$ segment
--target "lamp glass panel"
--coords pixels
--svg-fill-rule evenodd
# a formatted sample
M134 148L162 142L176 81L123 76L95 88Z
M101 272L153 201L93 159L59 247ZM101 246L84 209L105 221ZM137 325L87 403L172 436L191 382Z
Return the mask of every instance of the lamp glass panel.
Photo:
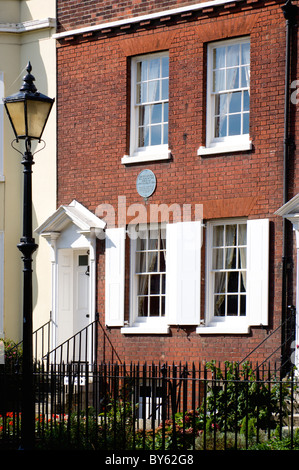
M27 100L27 111L28 133L28 137L40 138L48 116L51 108L52 103L32 100Z
M24 136L26 133L25 123L24 102L6 102L6 106L11 120L17 136Z

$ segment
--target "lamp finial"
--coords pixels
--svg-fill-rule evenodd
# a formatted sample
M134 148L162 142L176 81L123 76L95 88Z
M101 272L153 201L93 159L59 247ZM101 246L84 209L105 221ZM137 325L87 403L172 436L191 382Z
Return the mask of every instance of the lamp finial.
M35 93L37 90L33 82L35 81L35 77L31 74L32 68L30 61L29 61L26 68L27 74L27 75L23 77L23 84L21 88L20 87L20 91L32 93Z

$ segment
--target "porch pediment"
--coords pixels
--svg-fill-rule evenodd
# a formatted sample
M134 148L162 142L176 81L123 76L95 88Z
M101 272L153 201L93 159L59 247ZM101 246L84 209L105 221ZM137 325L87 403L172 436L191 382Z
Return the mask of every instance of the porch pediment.
M46 238L52 236L58 236L71 224L75 225L77 233L87 234L94 230L103 231L106 226L106 222L99 218L77 201L73 200L69 205L62 205L35 230L36 233Z
M296 195L276 211L275 214L285 218L290 221L293 225L294 230L299 230L299 193Z

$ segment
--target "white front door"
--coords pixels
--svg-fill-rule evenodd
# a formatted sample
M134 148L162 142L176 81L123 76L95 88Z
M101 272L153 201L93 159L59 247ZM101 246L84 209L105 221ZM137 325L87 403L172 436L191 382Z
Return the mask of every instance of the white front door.
M75 335L87 326L90 322L90 309L89 294L90 290L89 259L88 250L58 249L58 303L56 323L56 347L60 345ZM77 335L76 342L76 346L73 340L68 347L72 348L75 346L76 359L79 351L78 347L80 339ZM81 349L85 343L85 337L82 333L81 338ZM73 350L68 352L73 359Z

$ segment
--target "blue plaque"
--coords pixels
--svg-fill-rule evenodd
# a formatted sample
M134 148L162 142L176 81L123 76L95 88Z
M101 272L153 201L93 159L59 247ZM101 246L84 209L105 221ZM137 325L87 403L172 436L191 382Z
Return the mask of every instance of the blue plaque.
M156 179L155 175L151 170L147 169L145 169L139 173L138 178L137 176L136 186L138 194L145 199L146 199L152 195L156 188Z

